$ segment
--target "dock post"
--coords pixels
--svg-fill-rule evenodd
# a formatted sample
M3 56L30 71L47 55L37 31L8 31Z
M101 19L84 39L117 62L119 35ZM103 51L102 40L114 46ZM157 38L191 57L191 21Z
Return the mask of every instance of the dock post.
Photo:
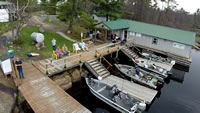
M82 63L81 54L80 55L80 63Z
M46 64L45 68L46 66L46 75L50 74L48 72L48 64Z
M64 59L64 69L66 69L66 59Z
M102 63L102 56L100 56L100 63Z
M82 76L82 69L83 63L81 61L80 66L80 76Z
M117 50L116 55L115 59L116 58L117 59L118 58L118 54L119 50Z

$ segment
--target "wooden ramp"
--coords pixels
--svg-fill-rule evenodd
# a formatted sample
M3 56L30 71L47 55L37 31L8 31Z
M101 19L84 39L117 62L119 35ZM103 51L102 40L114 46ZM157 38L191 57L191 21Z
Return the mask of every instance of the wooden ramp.
M130 95L132 95L132 96L141 100L143 100L147 103L145 104L151 104L151 103L155 97L158 91L148 88L145 87L131 82L115 76L114 75L110 75L112 76L109 76L102 80L103 82L112 86L113 85L117 85L119 89L121 89L126 92Z
M85 62L85 65L89 70L92 74L98 78L99 77L104 78L108 76L110 76L110 72L97 60L95 59L93 60L92 60Z
M23 64L23 68L25 77L25 79L23 79L21 84L19 87L19 89L27 101L34 111L36 113L91 113L91 112L74 99L57 85L49 78L45 76L30 63L25 63L27 64Z
M122 52L130 58L134 58L135 59L140 57L134 52L127 47L123 47L121 50Z

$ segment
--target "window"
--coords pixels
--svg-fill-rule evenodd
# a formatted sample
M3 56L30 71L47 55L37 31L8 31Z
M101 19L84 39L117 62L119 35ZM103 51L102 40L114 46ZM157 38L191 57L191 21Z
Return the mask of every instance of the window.
M152 44L157 45L158 39L157 38L153 38L152 43Z
M135 36L135 32L130 32L131 37L132 36Z
M142 34L138 33L136 33L136 37L142 37Z
M186 47L182 44L177 43L173 43L173 47L176 48L180 49L184 49Z

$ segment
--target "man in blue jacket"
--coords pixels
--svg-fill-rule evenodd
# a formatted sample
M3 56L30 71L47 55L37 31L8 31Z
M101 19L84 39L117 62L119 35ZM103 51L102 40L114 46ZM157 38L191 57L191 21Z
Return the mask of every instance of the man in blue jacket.
M20 79L25 77L24 76L24 75L22 67L22 62L18 57L15 63L16 66L19 73L19 75Z

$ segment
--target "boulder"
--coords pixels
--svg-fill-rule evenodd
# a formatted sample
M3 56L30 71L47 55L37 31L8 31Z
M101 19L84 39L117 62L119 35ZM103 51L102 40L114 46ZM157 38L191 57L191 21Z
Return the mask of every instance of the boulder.
M70 82L69 84L65 84L60 86L63 90L67 90L71 88L72 87L72 83Z
M44 28L40 27L39 31L40 33L44 33L45 32Z
M71 75L72 82L75 82L80 81L81 77L79 69L74 69L70 71Z
M64 74L56 76L53 78L54 82L58 85L63 89L66 90L72 87L71 77L67 74L69 73L66 73L63 75Z

